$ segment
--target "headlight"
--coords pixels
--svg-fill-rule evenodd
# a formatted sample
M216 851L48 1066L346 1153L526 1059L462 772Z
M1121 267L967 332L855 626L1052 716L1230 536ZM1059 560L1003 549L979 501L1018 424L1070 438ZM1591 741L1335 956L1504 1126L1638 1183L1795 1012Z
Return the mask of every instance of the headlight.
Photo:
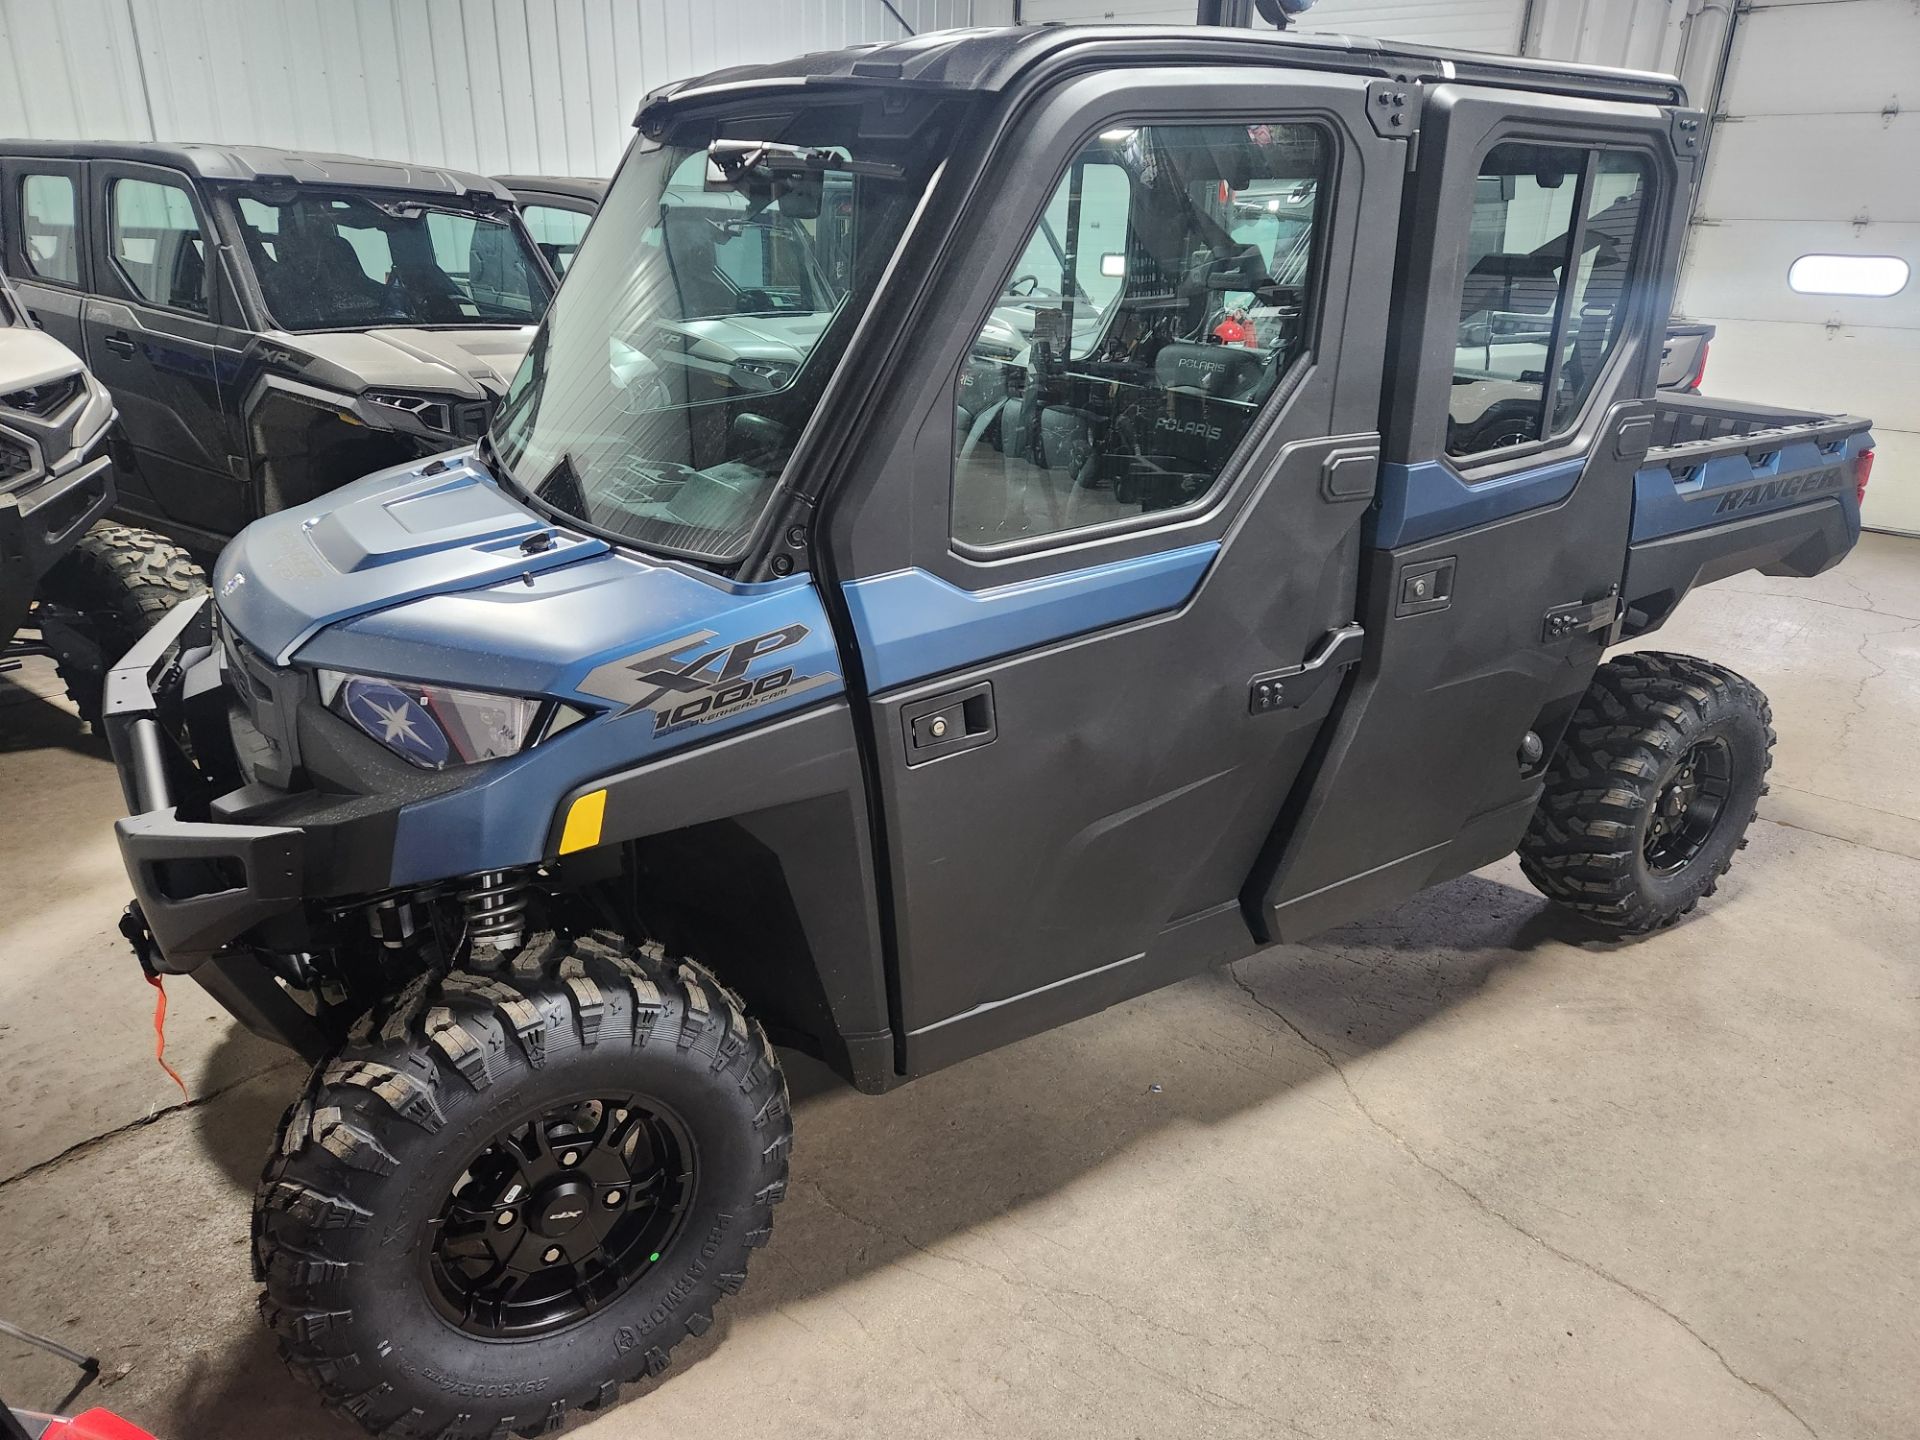
M416 766L435 770L512 755L586 717L583 711L535 698L505 695L321 669L317 673L321 702L373 739Z
M795 365L774 361L752 360L739 360L733 364L736 381L744 388L758 390L777 390L785 387L792 379L797 369Z
M425 429L444 434L452 434L452 420L450 406L445 400L399 392L367 391L362 398L369 406L399 412L413 419Z

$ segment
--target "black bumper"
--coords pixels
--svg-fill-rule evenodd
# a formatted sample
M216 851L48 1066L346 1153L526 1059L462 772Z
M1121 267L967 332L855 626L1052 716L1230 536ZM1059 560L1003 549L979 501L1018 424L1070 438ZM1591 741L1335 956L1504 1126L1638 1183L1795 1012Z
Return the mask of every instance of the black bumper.
M0 496L0 644L11 638L25 620L42 578L114 503L115 495L109 457L102 453L25 490Z
M210 643L210 599L203 595L176 607L108 673L103 720L130 812L115 828L126 870L156 947L152 966L163 973L189 973L259 922L298 907L303 897L307 835L299 827L208 822L178 818L177 797L199 780L162 711L179 704L191 680L205 681L204 667L219 665Z

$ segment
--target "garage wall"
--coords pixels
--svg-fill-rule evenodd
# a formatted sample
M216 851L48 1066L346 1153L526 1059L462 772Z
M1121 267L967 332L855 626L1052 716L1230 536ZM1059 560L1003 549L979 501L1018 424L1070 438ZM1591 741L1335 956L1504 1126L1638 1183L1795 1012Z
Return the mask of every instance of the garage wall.
M1299 20L1299 28L1511 53L1518 49L1526 0L1321 0ZM1198 8L1193 0L1056 0L1022 0L1023 22L1191 24Z
M480 170L605 176L618 163L641 95L670 80L725 66L904 35L880 0L0 0L0 135L39 138L228 140L337 151ZM974 24L974 0L892 0L917 31Z
M1920 534L1920 273L1898 295L1883 299L1795 294L1786 278L1793 261L1808 252L1898 256L1920 271L1920 7L1912 0L1775 0L1743 9L1737 19L1704 181L1696 209L1679 297L1682 313L1718 324L1705 388L1716 394L1870 415L1880 450L1865 512L1868 525Z

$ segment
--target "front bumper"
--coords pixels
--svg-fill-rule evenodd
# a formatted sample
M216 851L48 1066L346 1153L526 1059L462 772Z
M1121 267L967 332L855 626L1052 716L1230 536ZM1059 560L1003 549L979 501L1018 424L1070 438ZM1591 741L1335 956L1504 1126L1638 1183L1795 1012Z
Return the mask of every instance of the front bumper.
M0 496L0 644L11 637L24 621L43 577L115 502L110 458L103 453L26 487Z
M178 797L199 787L203 779L176 740L180 708L188 697L220 682L220 658L211 641L211 599L201 596L178 605L108 673L103 720L130 813L114 826L124 863L156 948L152 967L164 973L189 973L258 923L300 906L308 837L299 827L180 819Z

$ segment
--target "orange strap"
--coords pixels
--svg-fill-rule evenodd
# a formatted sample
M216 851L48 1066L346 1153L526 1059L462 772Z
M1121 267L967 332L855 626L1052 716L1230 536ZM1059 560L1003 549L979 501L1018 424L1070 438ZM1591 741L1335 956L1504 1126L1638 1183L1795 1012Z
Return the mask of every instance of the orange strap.
M191 1095L182 1077L165 1059L165 1026L168 1004L163 982L158 975L148 975L149 982L156 990L156 1006L154 1020L156 1035L156 1060L167 1075L179 1088L186 1103L191 1104Z

